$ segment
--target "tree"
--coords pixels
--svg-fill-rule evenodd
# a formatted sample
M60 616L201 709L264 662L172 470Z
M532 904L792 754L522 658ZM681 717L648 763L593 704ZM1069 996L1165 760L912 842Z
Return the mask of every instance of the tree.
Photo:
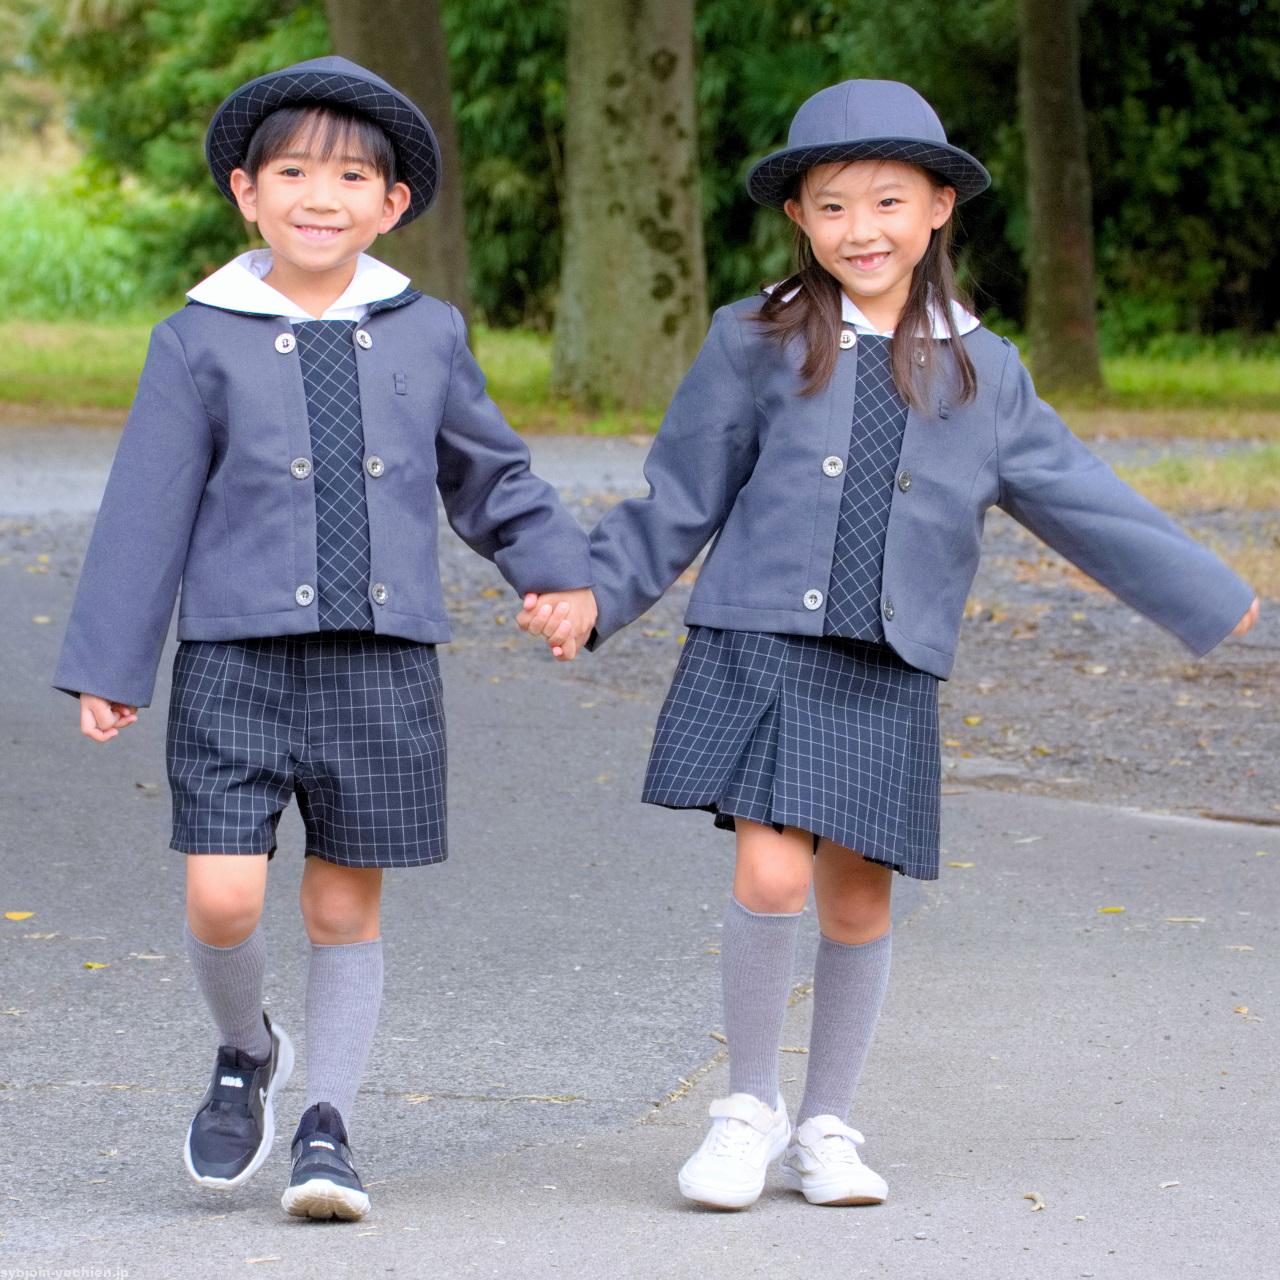
M1027 170L1028 336L1038 383L1047 390L1099 389L1102 385L1097 329L1091 187L1080 76L1080 39L1077 0L1021 0L1019 87Z
M565 237L559 308L555 325L553 385L581 403L640 407L665 403L688 367L706 330L706 302L694 100L692 0L570 0L565 165Z
M434 206L422 217L378 243L378 254L408 273L422 290L453 302L466 316L470 310L461 164L451 101L448 56L437 0L398 0L393 5L374 0L326 0L325 7L334 51L379 74L419 104L434 130L442 152L443 180Z

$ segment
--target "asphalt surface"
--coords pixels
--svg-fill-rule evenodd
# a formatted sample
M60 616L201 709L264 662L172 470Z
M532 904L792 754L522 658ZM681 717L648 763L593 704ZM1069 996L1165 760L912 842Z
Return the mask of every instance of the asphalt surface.
M599 653L562 667L509 627L515 602L492 568L449 540L442 561L458 638L441 656L449 696L451 860L442 866L387 874L385 1007L352 1131L374 1210L358 1227L291 1222L278 1209L288 1161L283 1140L251 1184L228 1196L204 1194L181 1170L181 1135L206 1082L214 1041L181 954L182 856L168 852L162 705L104 749L77 735L74 703L46 687L113 437L110 431L0 431L0 633L3 637L0 912L32 912L0 927L0 1277L86 1267L127 1276L373 1275L740 1277L791 1272L823 1276L1203 1278L1264 1273L1280 1185L1275 1078L1280 997L1274 604L1251 639L1193 665L1160 633L1037 558L1010 521L995 520L957 675L945 691L944 878L896 885L895 980L852 1121L868 1133L867 1160L890 1180L891 1201L879 1209L817 1210L773 1184L748 1214L721 1216L686 1207L675 1190L674 1171L702 1137L707 1103L722 1091L716 946L733 845L705 816L650 810L635 799L654 717L677 653L682 589ZM301 831L291 812L270 879L268 916L270 1009L301 1045L305 942L296 907ZM638 484L642 447L629 441L535 441L536 462L586 519ZM814 925L809 920L785 1046L804 1046ZM303 1063L277 1109L286 1140L302 1102ZM805 1057L783 1053L784 1092L798 1102ZM1231 813L1250 822L1207 821L1199 812Z

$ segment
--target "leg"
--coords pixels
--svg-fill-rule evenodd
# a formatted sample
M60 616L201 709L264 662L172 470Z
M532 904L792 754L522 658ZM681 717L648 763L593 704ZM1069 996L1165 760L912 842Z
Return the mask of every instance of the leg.
M767 826L738 819L734 892L725 912L721 954L725 1029L729 1047L731 1093L748 1093L773 1108L778 1096L778 1048L793 977L794 950L800 915L808 895L813 868L812 835L791 828L780 833Z
M320 1102L331 1104L345 1120L349 1120L377 1022L382 992L383 962L380 926L381 869L346 867L313 856L306 859L300 896L302 912L312 946L306 994L307 1088L306 1109Z
M186 947L196 982L217 1024L221 1044L233 1046L260 1060L270 1054L270 1038L263 1020L262 993L266 956L265 941L259 927L265 891L268 859L266 855L212 855L187 856L187 912Z
M815 870L815 888L822 935L815 967L814 1012L806 1086L797 1124L817 1115L833 1115L844 1122L864 1065L888 981L891 948L890 905L893 871L825 840L819 844Z

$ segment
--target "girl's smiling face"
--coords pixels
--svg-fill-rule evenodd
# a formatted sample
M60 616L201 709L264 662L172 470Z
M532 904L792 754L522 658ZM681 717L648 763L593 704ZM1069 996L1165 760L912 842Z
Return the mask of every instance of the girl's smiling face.
M399 220L410 200L409 188L402 183L389 184L373 159L355 146L353 133L337 138L337 145L327 146L316 123L298 130L285 146L261 164L255 176L242 167L231 174L230 183L243 217L254 224L273 252L271 282L288 294L290 284L307 290L344 288L354 272L356 258Z
M871 322L887 332L894 328L909 297L914 269L926 252L933 231L947 223L955 205L955 188L937 185L918 166L891 160L861 160L820 165L804 173L798 198L786 201L785 212L807 235L816 261L830 274Z

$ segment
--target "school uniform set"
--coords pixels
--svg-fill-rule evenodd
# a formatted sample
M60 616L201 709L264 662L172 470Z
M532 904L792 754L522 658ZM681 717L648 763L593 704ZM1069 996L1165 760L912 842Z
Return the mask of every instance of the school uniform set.
M141 707L152 699L158 661L181 590L166 750L173 801L173 848L191 854L274 854L278 817L295 794L306 829L306 854L348 867L406 867L440 862L447 856L445 720L436 645L451 637L437 554L437 490L452 528L475 550L493 561L518 593L589 586L588 539L548 485L530 473L528 451L488 395L456 308L414 290L404 275L363 254L346 290L318 320L266 283L273 255L264 249L243 254L190 291L186 307L157 326L97 517L55 675L56 688ZM293 1140L293 1171L281 1203L291 1215L359 1219L370 1203L352 1163L346 1127L377 1020L382 988L382 939L311 947L306 994L308 1101ZM209 1089L189 1128L184 1156L190 1176L205 1187L238 1187L263 1164L274 1138L273 1100L293 1069L292 1042L261 1010L266 944L259 928L233 947L213 947L186 930L187 956L222 1037ZM430 126L415 105L375 75L342 58L321 58L263 76L233 93L215 115L205 144L211 170L225 196L255 129L277 108L320 104L360 112L383 127L412 198L400 226L429 207L440 179L440 156Z

